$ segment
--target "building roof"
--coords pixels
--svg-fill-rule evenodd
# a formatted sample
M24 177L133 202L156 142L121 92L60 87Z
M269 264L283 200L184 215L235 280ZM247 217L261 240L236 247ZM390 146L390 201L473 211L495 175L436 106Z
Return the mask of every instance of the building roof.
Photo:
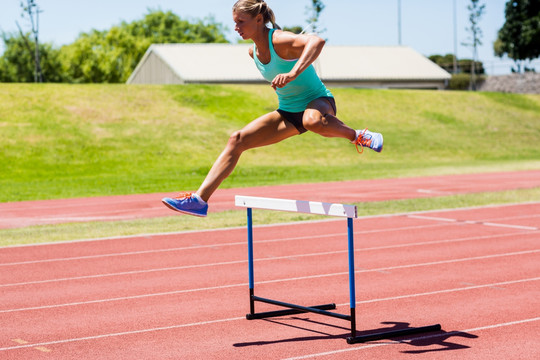
M142 59L128 80L128 83L189 83L220 82L225 83L248 82L260 82L264 81L248 54L249 44L155 44L150 46ZM335 46L327 45L314 65L322 80L336 82L381 81L443 81L451 78L450 74L410 47L396 46ZM161 76L151 76L157 71L148 67L162 67L161 72L167 72L167 78L174 77L165 82Z
M378 47L374 46L329 46L327 50L321 54L319 69L321 77L327 80L343 80L343 81L360 79L365 80L444 80L452 78L450 74L424 56L409 47L397 46Z

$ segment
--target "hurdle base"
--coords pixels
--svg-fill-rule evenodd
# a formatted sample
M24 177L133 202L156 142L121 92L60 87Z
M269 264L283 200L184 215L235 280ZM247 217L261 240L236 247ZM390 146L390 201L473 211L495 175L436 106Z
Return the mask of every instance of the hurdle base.
M280 310L274 311L262 312L251 314L246 314L246 319L249 320L262 319L266 318L286 316L291 315L307 313L308 311L301 310L297 309L289 309L285 310ZM331 310L336 308L336 304L326 304L322 305L318 305L310 307L310 309L325 310Z
M379 340L388 339L416 334L440 331L441 327L440 323L435 325L432 325L420 327L389 331L359 336L349 337L347 339L348 344L362 343Z
M276 317L283 316L306 313L310 312L319 314L324 315L336 317L343 317L344 315L334 313L326 311L336 309L336 305L333 303L329 304L317 305L309 307L302 306L265 298L259 297L251 294L251 302L253 303L256 301L270 304L287 308L289 308L285 310L281 310L265 312L254 313L252 309L252 313L245 315L248 320L260 319L272 317ZM254 309L254 305L250 308Z

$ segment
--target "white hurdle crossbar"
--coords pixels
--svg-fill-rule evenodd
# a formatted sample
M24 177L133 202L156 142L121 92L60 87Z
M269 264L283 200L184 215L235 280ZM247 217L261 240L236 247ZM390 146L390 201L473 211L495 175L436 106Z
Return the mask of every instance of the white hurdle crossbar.
M356 317L354 251L353 218L357 218L357 207L353 205L319 202L256 197L236 195L235 200L235 206L247 208L248 256L250 303L250 313L245 316L249 320L311 312L350 321L351 325L351 335L347 339L347 343L352 344L414 334L442 330L439 324L415 328L408 328L360 336L356 336ZM253 221L252 212L253 208L269 210L296 212L342 217L347 218L349 277L350 315L346 315L328 311L336 308L335 303L307 307L255 296L254 292L253 239ZM255 305L256 301L287 308L287 310L274 311L255 313Z
M254 208L270 210L307 213L312 214L324 215L342 217L353 218L357 218L357 207L353 205L347 205L335 203L316 202L310 201L281 199L245 196L239 196L237 195L235 199L235 205L241 207Z

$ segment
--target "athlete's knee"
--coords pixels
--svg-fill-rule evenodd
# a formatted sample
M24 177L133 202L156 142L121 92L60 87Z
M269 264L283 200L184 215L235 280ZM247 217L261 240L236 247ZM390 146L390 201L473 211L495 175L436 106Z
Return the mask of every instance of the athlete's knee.
M242 140L242 135L240 130L236 130L238 131L234 131L230 136L228 141L228 145L232 147L237 147L241 144Z
M229 138L227 145L230 151L237 152L242 152L244 149L245 145L243 139L244 139L243 135L242 130L237 130L232 133Z
M303 119L303 124L306 129L315 132L319 132L324 131L324 130L328 123L326 116L320 114L320 113L317 113L313 114L305 114L305 115Z

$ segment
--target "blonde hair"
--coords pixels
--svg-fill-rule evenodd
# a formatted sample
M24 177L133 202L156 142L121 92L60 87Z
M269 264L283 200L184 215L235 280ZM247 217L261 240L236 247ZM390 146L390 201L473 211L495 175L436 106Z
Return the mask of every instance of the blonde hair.
M282 29L276 23L274 13L264 0L238 0L233 6L233 12L237 12L235 11L246 13L253 17L255 17L261 13L265 24L270 23L274 29Z

